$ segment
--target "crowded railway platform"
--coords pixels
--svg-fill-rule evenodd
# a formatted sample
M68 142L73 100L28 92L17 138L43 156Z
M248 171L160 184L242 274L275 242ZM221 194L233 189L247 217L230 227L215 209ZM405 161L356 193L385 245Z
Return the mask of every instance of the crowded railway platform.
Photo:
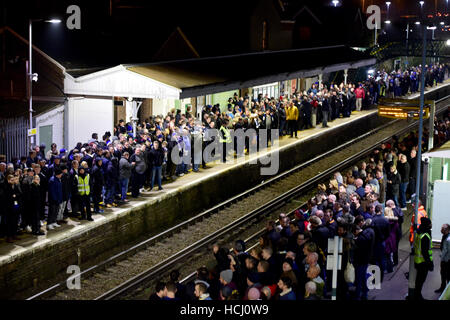
M79 216L68 217L62 212L63 216L58 227L50 228L38 228L40 233L35 237L29 236L25 225L20 231L21 235L16 236L12 243L2 243L2 264L6 265L20 259L26 259L29 254L33 255L41 250L45 252L49 248L56 248L63 243L75 239L83 239L83 235L87 238L90 233L101 230L101 226L107 228L116 223L116 229L120 219L144 208L151 207L182 192L188 193L195 186L209 183L215 178L221 181L221 176L228 174L237 168L241 168L257 158L264 157L267 153L281 152L292 147L301 149L302 144L324 136L330 131L339 130L354 123L370 123L372 117L376 114L376 110L366 108L362 111L354 111L350 117L338 117L328 124L329 128L321 128L319 127L298 131L299 139L292 139L288 136L280 139L277 145L261 150L256 154L251 154L244 157L238 157L231 161L231 156L226 164L219 160L208 164L207 170L202 168L184 176L181 172L175 180L164 183L164 190L150 192L148 185L140 190L138 199L122 193L118 201L107 203L106 198L103 202L103 213L97 206L92 208L94 212L90 217L93 221L84 223ZM160 229L167 226L167 221L158 216ZM111 204L126 199L118 209ZM53 148L46 156L53 157L52 152L64 151ZM429 93L448 84L439 84L437 88L430 89ZM48 226L48 221L42 221L42 227ZM416 98L417 94L409 96L412 99ZM44 215L48 218L48 209ZM121 124L119 122L118 131Z

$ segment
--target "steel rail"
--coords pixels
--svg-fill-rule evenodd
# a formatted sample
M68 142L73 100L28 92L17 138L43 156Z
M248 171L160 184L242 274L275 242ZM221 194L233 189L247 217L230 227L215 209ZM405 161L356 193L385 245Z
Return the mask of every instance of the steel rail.
M94 273L104 269L111 265L123 260L139 251L144 250L151 245L171 236L179 231L205 219L226 207L259 191L269 186L274 183L284 179L296 172L303 169L313 163L366 138L392 125L401 120L393 120L368 132L307 161L272 178L205 211L185 221L135 245L85 270L81 272L80 276L88 277ZM310 185L316 182L318 177L322 177L330 171L336 170L340 165L336 165L325 172L301 185L296 187L284 194L266 203L263 207L271 205L272 211L276 200L278 201L278 205L282 205L282 201L286 201L285 198L289 199L296 196L291 194L307 187L306 184ZM48 297L65 288L67 282L63 281L40 292L26 299L31 300ZM101 296L96 299L102 299L115 296L111 290ZM132 280L137 281L139 276L144 277L142 273L125 282L124 281L123 285L129 284ZM172 256L164 261L151 268L160 269L165 261L176 258ZM219 232L224 229L231 230L235 224L232 223L218 231ZM436 101L437 104L449 98L450 95ZM405 130L415 126L417 121L413 121ZM442 108L436 111L436 114L443 112L446 108ZM236 223L243 220L247 215L235 221ZM194 244L179 252L191 248ZM254 213L261 208L258 208L250 213ZM353 160L348 159L345 161L355 161L353 156ZM121 291L117 286L117 291ZM391 138L385 138L386 141ZM358 155L363 153L359 151ZM213 238L214 233L210 235ZM147 269L144 273L148 273Z

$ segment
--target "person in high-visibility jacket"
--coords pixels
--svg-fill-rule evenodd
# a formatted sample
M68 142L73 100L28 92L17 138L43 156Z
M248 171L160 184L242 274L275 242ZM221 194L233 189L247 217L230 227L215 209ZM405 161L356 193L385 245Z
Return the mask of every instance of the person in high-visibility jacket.
M80 200L80 205L82 216L81 220L86 220L93 221L91 214L90 201L90 194L91 184L90 177L89 173L86 173L84 168L80 167L77 177L78 183L78 193ZM86 216L87 213L87 218Z
M414 241L414 262L417 272L415 281L414 296L415 300L423 300L422 293L421 293L423 285L427 277L428 271L433 271L434 268L432 256L432 251L431 230L432 224L430 218L423 217L419 228L417 232L417 235Z
M424 218L428 218L427 213L424 208L420 200L419 200L418 219L418 223L416 227L417 230L420 226L421 222L421 218L426 217ZM415 218L415 214L413 213L411 220L410 235L409 239L410 243L413 243L414 233ZM414 209L414 205L413 203L413 207Z
M220 137L219 141L221 142L223 147L222 156L222 162L224 163L226 162L227 150L227 146L231 145L232 141L230 130L228 128L229 120L225 118L219 130Z
M292 139L294 132L297 139L297 125L299 114L298 108L293 104L294 103L290 101L289 106L286 110L286 118L288 125L288 129L290 133Z

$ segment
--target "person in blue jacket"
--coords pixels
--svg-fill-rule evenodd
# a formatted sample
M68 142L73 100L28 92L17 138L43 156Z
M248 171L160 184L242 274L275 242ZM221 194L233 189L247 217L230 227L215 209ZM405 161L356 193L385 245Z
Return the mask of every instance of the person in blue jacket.
M60 206L63 201L63 189L61 180L63 172L58 166L54 170L54 175L49 179L48 188L48 193L49 209L47 221L47 229L52 230L56 227L60 227L60 225L56 223L57 216Z

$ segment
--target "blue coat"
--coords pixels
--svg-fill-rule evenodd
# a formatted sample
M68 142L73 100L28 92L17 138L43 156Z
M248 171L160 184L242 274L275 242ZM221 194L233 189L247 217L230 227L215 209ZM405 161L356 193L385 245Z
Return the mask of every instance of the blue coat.
M106 170L106 174L105 185L108 187L110 187L116 184L118 184L117 183L119 179L119 172L117 167L115 167L111 161L109 161L108 166Z
M49 181L48 191L48 195L49 203L54 204L59 204L63 202L63 196L62 185L61 180L56 177L57 176L52 176Z
M284 295L285 296L280 296L280 300L296 300L296 296L294 292L295 291L290 291L290 292Z

